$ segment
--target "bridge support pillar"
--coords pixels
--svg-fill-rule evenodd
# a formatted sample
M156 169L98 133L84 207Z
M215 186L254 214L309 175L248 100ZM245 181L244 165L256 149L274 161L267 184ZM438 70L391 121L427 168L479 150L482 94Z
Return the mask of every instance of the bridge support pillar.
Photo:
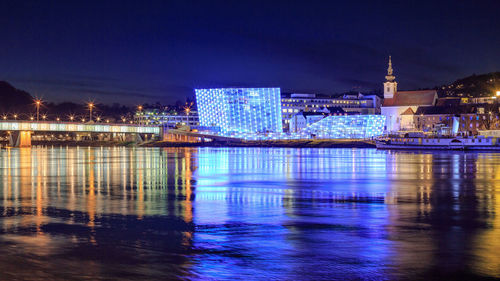
M135 134L135 140L137 143L141 143L145 141L144 140L142 136L140 135L142 134L137 134L139 133Z
M9 137L9 145L13 147L31 147L31 131L12 131Z

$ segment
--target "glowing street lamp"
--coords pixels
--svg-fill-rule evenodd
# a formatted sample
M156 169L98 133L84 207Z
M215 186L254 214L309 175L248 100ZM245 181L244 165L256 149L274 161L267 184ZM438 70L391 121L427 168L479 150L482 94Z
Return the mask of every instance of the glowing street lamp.
M36 120L39 121L39 113L40 107L42 103L42 100L41 99L37 99L35 100L36 110Z
M6 120L7 118L7 116L5 114L3 117L3 120Z
M142 122L142 115L141 117L142 113L143 107L144 106L141 105L137 106L138 111L138 115L137 113L139 120L139 124L143 123Z
M56 121L60 121L60 118L58 117L57 116Z
M42 115L42 119L45 120L47 116L46 115Z
M89 120L92 121L92 111L95 105L93 104L95 103L90 102L88 103L89 113Z
M19 115L15 114L13 115L13 116L16 121L18 116Z
M72 115L69 116L70 121L74 121L74 116Z
M188 117L191 110L191 106L193 105L193 102L189 103L190 104L186 103L186 106L184 108L184 110L187 116L188 114Z

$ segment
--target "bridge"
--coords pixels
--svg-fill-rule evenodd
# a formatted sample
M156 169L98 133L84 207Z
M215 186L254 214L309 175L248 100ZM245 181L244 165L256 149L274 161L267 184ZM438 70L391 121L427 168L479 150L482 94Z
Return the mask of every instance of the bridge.
M161 134L161 128L157 126L150 126L131 124L86 123L64 122L27 121L0 121L0 131L5 131L9 132L9 145L17 147L27 147L31 146L31 136L33 132L85 133L90 134L92 133L105 134L124 139L128 136L140 141L141 137L149 135L159 137Z

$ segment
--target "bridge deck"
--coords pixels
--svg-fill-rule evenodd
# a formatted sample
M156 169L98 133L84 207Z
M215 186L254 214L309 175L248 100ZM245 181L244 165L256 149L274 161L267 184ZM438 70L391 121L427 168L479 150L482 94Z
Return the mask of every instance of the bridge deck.
M129 133L152 134L160 135L160 127L154 126L149 126L121 124L113 124L85 123L63 122L45 122L41 121L36 122L28 121L0 121L0 131L42 131L65 132L80 132L113 133Z

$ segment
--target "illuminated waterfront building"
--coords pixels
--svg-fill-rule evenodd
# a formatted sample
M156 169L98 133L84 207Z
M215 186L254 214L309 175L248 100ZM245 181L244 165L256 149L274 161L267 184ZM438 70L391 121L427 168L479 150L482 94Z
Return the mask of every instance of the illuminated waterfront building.
M384 131L385 116L381 115L345 115L343 116L328 116L302 130L303 134L308 134L315 138L328 139L364 139L371 138L382 135Z
M337 97L333 97L328 95L318 94L294 93L283 93L281 96L283 125L286 131L293 131L290 125L291 120L295 114L302 112L319 112L328 113L328 111L332 111L332 109L340 108L345 112L349 114L380 114L381 98L375 95L364 95L360 93L356 94L347 94Z
M200 125L204 127L208 127L222 135L240 137L247 134L255 134L282 133L281 102L279 88L220 88L216 89L196 89L195 92L200 121Z

